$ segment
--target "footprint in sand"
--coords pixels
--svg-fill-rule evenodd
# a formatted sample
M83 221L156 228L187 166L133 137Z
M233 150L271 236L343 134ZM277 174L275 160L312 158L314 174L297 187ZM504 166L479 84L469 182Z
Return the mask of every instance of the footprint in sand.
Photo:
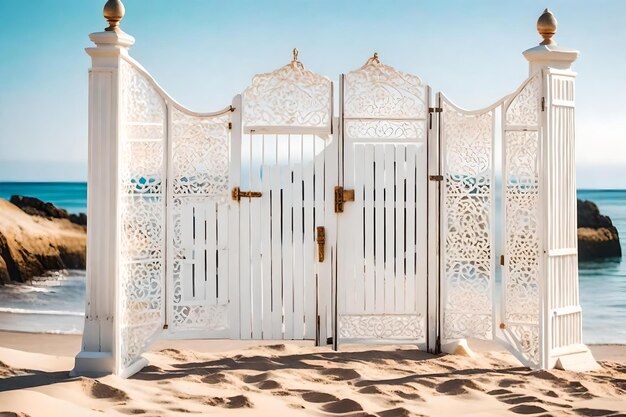
M337 397L331 394L320 392L316 392L312 391L310 392L306 392L301 395L302 399L308 402L313 403L327 403L335 401L339 401Z
M599 409L579 408L581 409L577 409L573 410L575 413L585 417L592 417L603 416L612 415L616 413L616 411Z
M252 384L260 382L267 380L270 376L270 372L265 372L255 375L247 375L242 378L245 383Z
M139 415L144 414L148 411L142 409L132 408L121 408L123 409L118 409L116 410L124 414L135 415Z
M105 399L115 401L127 401L129 398L127 394L123 391L100 382L92 379L84 378L82 381L82 387L86 394L87 394L94 398L101 399Z
M273 380L268 379L257 384L257 387L262 390L270 390L281 389L282 387L279 383Z
M450 395L457 395L464 394L468 392L465 388L482 391L473 381L466 379L452 379L437 385L436 390L439 393Z
M399 390L395 390L397 391L393 391L393 393L402 398L406 400L411 400L413 401L418 400L423 401L422 397L417 393L410 393Z
M534 414L543 413L547 411L543 408L538 406L532 405L527 405L523 404L525 405L518 405L509 409L509 411L511 411L517 414L523 414L525 415L530 414Z
M343 414L351 412L362 411L363 409L361 405L355 401L350 399L341 399L341 400L330 402L323 405L322 408L325 411L334 414Z
M486 393L489 395L500 395L509 394L513 393L509 390L503 389L495 389L497 390L492 390Z
M504 378L499 382L498 386L502 388L515 387L524 385L524 381L520 380L512 379L508 378Z
M217 406L234 409L241 408L252 408L253 404L246 396L242 395L237 395L229 398L213 397L208 398L203 401L203 404L211 406Z
M0 417L30 417L30 415L24 413L18 412L19 413L13 412L0 412Z
M203 377L201 380L202 382L210 384L215 384L222 383L227 381L227 377L223 374L218 372L218 373L211 374Z
M415 415L410 412L404 408L400 407L387 410L386 410L376 413L380 417L412 417Z
M323 375L331 377L332 380L337 381L344 381L356 379L362 377L359 373L352 369L338 368L328 368L330 369L325 369L319 372Z
M379 388L374 385L370 385L370 386L365 387L358 390L359 393L368 394L377 394L375 395L381 394L385 394Z

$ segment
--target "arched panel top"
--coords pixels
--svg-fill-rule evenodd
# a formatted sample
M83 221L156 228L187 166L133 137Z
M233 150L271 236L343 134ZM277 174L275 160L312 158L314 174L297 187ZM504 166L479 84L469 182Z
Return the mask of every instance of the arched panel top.
M330 133L332 117L332 82L328 78L315 73L305 68L297 59L297 49L292 62L272 72L254 76L251 84L242 94L243 110L243 125L246 130L276 130L285 129L303 132L309 132Z
M344 117L349 118L406 119L425 119L428 114L428 88L418 76L402 72L380 62L376 53L362 67L345 75L344 82Z

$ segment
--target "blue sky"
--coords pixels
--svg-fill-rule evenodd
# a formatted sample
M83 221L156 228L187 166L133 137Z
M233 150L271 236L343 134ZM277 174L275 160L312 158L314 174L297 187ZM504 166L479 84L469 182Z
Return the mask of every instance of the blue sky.
M244 90L255 73L271 71L291 60L291 48L299 47L301 61L309 68L336 80L340 74L358 67L376 50L383 62L413 73L466 109L486 106L515 89L527 76L527 63L520 53L540 42L534 24L545 7L551 8L559 21L557 43L582 51L574 67L579 74L577 82L577 146L578 184L580 188L626 188L626 1L541 0L509 1L389 1L286 1L124 0L127 12L121 27L137 39L130 52L176 100L196 111L212 111L228 105L234 95ZM106 27L101 11L105 0L0 0L0 14L4 17L0 35L0 180L84 180L86 176L87 131L87 72L90 62L83 48L91 46L87 36Z

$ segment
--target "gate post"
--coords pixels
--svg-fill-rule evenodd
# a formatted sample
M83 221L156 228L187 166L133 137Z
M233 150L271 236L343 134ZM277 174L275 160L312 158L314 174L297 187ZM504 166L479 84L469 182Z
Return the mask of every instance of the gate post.
M134 42L134 38L120 30L118 25L124 14L124 7L120 0L109 0L104 8L104 16L110 25L102 32L93 33L88 36L97 46L85 49L92 59L92 66L89 71L88 188L88 210L86 296L85 321L81 350L76 357L74 369L69 373L73 376L80 375L107 374L114 372L114 358L117 347L115 327L117 302L118 256L120 250L118 172L120 127L118 121L120 108L119 101L120 97L118 72L121 56L128 54L128 49Z
M574 137L575 130L574 117L575 106L574 85L576 73L571 70L571 66L578 56L578 51L558 46L552 38L556 32L557 20L547 8L537 21L537 28L544 41L539 45L522 53L529 62L530 75L541 73L543 95L540 104L540 147L538 165L540 194L539 199L539 221L541 225L540 244L541 258L539 265L541 288L541 318L540 323L541 367L566 369L580 371L592 370L598 367L590 351L582 341L582 317L579 299L576 196Z

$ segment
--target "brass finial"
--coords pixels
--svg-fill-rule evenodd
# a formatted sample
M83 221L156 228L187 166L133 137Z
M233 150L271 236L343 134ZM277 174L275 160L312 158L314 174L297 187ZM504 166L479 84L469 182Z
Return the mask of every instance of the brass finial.
M374 52L373 56L371 57L366 61L365 65L376 64L380 64L380 62L378 52Z
M298 60L298 56L299 52L297 48L293 48L293 58L290 65L291 65L292 68L297 68L304 69L304 67L302 63Z
M124 16L125 12L125 8L121 0L108 0L105 5L103 9L103 15L110 25L104 31L114 31L116 32L120 30L119 25L120 22Z
M555 34L557 30L557 25L558 23L553 13L546 8L542 15L539 18L537 22L537 29L539 33L544 39L539 45L556 45L556 42L552 38Z

